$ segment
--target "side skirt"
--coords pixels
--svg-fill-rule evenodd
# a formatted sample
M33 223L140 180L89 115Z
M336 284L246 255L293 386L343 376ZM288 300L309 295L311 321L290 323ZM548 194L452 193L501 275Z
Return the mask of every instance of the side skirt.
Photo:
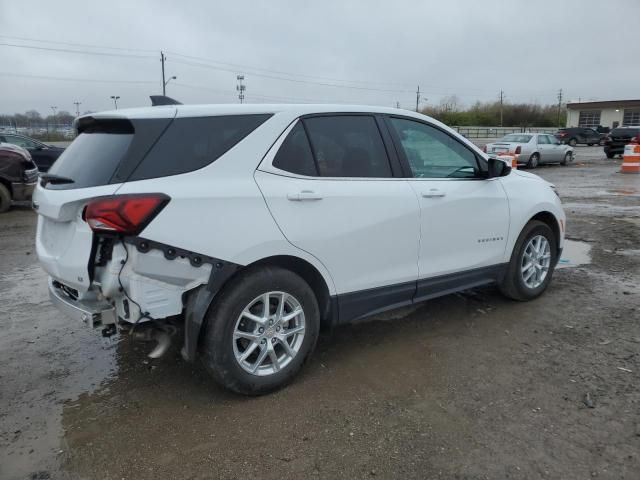
M337 324L342 324L381 313L390 310L418 303L431 299L464 290L501 281L509 264L505 263L456 273L421 279L416 282L410 282L336 295L332 303L337 304Z

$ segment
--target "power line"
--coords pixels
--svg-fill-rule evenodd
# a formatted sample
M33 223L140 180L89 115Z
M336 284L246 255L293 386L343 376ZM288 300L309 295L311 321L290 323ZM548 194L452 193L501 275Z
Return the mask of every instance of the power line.
M398 93L413 93L408 90L386 89L381 89L377 88L351 85L342 85L330 83L288 78L280 76L268 74L255 73L251 73L252 75L257 77L273 79L295 83L308 84L338 88L352 89L356 90L371 91ZM181 60L173 60L173 62L193 66L235 73L235 69L214 66L209 64L199 63Z
M397 86L399 87L410 88L406 85L397 83L377 82L349 79L342 79L310 75L297 73L287 72L279 70L267 69L260 67L224 62L219 61L202 57L181 54L174 52L166 52L175 56L207 63L227 66L235 69L234 71L240 70L245 71L249 70L289 76L313 79L324 81L351 83L359 83L363 84Z
M20 74L9 72L0 72L0 76L16 77L21 78L29 78L43 80L66 81L74 82L103 83L111 83L134 84L156 84L156 82L144 80L124 80L102 79L75 78L37 75Z
M151 58L153 57L150 55L125 54L104 52L97 52L81 50L64 49L60 48L45 47L29 45L22 45L7 43L0 43L0 46L5 46L10 47L32 49L38 50L51 51L73 53L90 55L107 56L119 57L142 58Z
M80 47L96 48L103 49L115 50L128 51L133 51L149 53L156 53L158 50L142 49L136 49L128 47L119 47L103 46L92 44L74 43L68 42L64 42L49 40L41 40L29 38L0 35L0 38L23 41L26 41L40 43L44 43L62 45Z

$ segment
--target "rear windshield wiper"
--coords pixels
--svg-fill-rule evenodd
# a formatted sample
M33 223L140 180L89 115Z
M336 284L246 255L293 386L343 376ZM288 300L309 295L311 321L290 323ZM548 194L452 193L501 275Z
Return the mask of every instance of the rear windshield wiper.
M70 178L48 173L40 174L41 186L44 187L49 183L54 184L67 184L74 183L74 180Z

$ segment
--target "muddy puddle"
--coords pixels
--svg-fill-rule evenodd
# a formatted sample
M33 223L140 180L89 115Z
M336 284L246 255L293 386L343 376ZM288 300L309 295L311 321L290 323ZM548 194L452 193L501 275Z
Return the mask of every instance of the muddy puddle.
M557 268L561 268L574 267L591 263L591 245L586 242L571 240L565 240L564 248L559 262Z

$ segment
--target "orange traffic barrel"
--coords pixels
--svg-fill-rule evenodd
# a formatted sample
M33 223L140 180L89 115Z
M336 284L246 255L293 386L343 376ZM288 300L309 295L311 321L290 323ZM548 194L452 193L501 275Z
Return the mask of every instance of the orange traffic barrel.
M518 155L511 153L501 153L503 154L496 155L496 157L511 166L512 169L517 169L518 161Z
M621 166L621 173L633 173L640 174L640 145L636 141L632 141L632 142L626 145L624 151L623 158L623 162Z

